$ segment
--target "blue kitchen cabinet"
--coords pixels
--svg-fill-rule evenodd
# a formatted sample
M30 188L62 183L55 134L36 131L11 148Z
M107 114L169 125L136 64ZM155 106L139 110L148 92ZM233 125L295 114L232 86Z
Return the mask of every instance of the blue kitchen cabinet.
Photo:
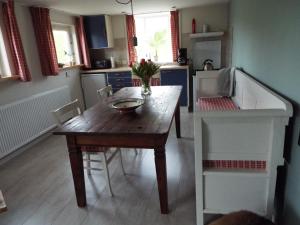
M95 16L84 16L84 25L86 36L88 47L91 49L98 49L112 47L113 42L112 39L113 39L111 35L112 35L110 23L110 17L105 15L99 15Z
M187 85L188 87L187 78L188 80L187 73L187 69L173 69L171 70L162 70L160 71L161 79L161 85L180 85L182 86L182 90L180 98L180 106L187 106L188 104L188 90Z
M112 85L113 92L115 92L119 90L124 87L131 87L132 85L132 78L131 71L124 71L120 72L111 72L107 73L107 76L108 84Z

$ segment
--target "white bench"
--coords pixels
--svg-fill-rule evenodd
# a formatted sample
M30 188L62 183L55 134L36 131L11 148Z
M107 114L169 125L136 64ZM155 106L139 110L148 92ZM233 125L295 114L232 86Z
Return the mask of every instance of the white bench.
M292 115L292 107L290 103L241 71L236 70L234 76L234 95L230 98L236 106L237 110L222 108L202 110L195 100L194 109L195 162L196 180L197 225L204 225L204 214L223 214L244 209L252 211L272 219L274 212L274 198L277 173L277 167L284 164L283 152L285 129L289 119ZM218 97L218 72L211 71L210 73L205 72L194 77L194 100L204 97Z

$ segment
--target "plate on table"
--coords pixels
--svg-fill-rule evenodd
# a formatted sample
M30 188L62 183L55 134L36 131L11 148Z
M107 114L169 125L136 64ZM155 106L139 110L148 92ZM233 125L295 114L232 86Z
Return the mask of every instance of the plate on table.
M135 110L137 108L144 104L144 99L136 98L123 98L125 99L121 99L115 100L115 101L111 103L111 107L119 111L120 112L131 112Z

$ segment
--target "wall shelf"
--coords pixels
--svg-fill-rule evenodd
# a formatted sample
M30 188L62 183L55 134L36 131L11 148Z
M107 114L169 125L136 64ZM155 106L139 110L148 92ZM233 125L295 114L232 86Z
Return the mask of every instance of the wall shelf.
M224 32L222 31L218 32L214 32L198 33L192 33L190 34L190 38L198 38L213 37L219 37L224 35Z

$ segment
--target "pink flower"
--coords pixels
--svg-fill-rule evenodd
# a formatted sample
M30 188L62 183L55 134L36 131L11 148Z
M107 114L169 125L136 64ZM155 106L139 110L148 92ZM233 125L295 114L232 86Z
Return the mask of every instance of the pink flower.
M143 65L147 62L146 61L143 57L140 62L141 65Z

